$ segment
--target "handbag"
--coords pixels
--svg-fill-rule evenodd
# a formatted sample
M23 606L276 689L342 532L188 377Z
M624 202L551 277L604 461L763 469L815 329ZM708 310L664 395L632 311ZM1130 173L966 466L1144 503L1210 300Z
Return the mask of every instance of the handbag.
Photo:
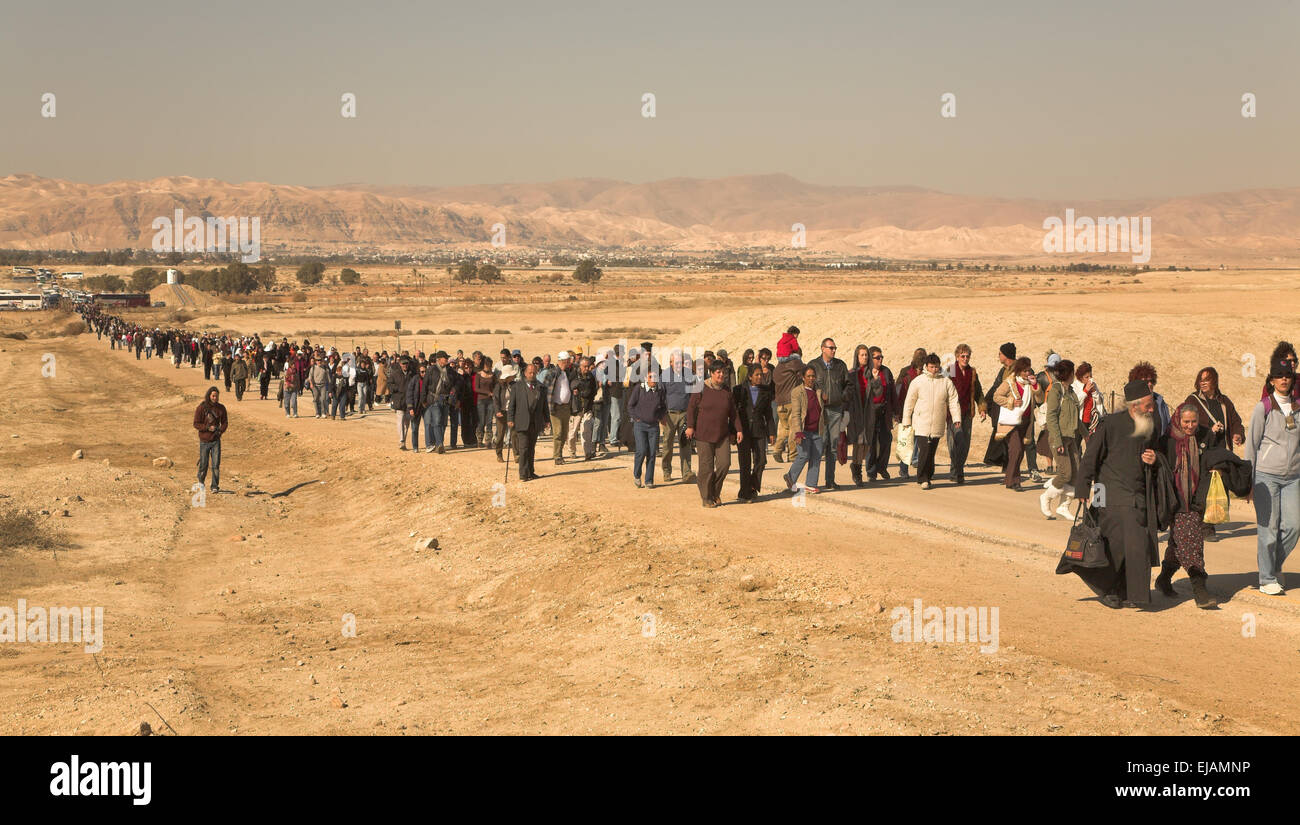
M1224 523L1229 519L1230 501L1221 474L1218 470L1212 470L1209 489L1207 493L1203 521L1208 524L1219 524Z
M1105 540L1091 508L1080 502L1065 549L1056 569L1057 574L1071 572L1073 568L1098 568L1107 566L1109 562L1105 550Z
M847 433L842 431L839 438L837 446L837 455L838 463L842 465L848 462L848 444Z

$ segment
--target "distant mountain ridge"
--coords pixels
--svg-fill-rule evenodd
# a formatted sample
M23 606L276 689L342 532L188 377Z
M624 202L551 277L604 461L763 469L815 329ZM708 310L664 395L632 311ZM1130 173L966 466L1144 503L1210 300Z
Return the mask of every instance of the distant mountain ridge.
M1043 220L1072 208L1079 217L1150 216L1155 237L1153 263L1173 256L1192 259L1268 262L1300 258L1300 188L1259 189L1166 198L1056 201L951 194L912 186L835 186L807 183L781 173L712 179L676 178L637 184L605 179L572 179L553 182L451 186L395 186L356 184L311 187L260 182L235 183L181 176L87 184L15 173L0 179L0 248L94 249L151 246L153 219L182 209L187 216L260 216L263 247L313 251L413 251L442 246L488 248L495 224L505 224L507 247L666 249L684 252L767 247L798 253L916 258L991 257L1050 260L1042 250ZM807 250L791 249L795 223L806 228ZM1074 254L1071 259L1128 260L1123 254Z

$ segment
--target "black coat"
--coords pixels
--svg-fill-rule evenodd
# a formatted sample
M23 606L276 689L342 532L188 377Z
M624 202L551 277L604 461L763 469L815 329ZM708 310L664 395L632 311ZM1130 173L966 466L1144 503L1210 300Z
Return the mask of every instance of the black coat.
M750 388L748 383L731 388L742 427L742 431L746 439L765 439L776 434L777 430L774 409L775 389L769 384L760 384L758 388L757 403L752 402Z

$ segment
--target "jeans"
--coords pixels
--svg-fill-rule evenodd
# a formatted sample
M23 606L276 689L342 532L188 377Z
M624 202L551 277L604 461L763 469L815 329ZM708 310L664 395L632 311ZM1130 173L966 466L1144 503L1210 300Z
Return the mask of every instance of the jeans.
M327 415L329 411L327 392L326 387L318 385L313 385L312 390L315 413L318 416Z
M220 381L221 377L223 362L214 362L212 366L212 379Z
M346 419L347 411L347 394L344 392L334 394L331 407L331 415L336 415L341 419Z
M973 417L962 415L960 430L955 429L953 421L947 424L947 448L950 459L950 473L955 477L962 477L969 452Z
M826 433L824 446L825 472L826 483L830 485L835 483L835 465L838 460L837 451L839 438L847 423L847 415L844 408L839 409L824 407L822 413L826 420ZM817 486L814 481L812 486ZM791 478L796 477L792 473Z
M146 347L145 350L146 356L146 360L151 360L152 356L153 348L151 347Z
M291 414L295 416L298 414L298 393L293 390L285 389L283 396L283 405L287 416Z
M1257 521L1257 554L1259 581L1261 586L1279 581L1282 577L1282 568L1286 559L1295 546L1300 535L1300 478L1286 478L1256 471L1253 492L1253 498Z
M644 482L651 485L654 481L654 474L659 435L658 424L633 421L635 452L633 472L634 479L642 479L642 472L644 463Z
M445 406L446 414L450 432L450 447L455 448L457 444L458 434L461 416L460 412L459 403L452 398Z
M817 433L804 431L801 441L797 442L796 454L787 473L788 477L793 483L797 483L800 472L807 466L807 477L805 481L806 486L816 487L819 479L819 473L824 445L824 437ZM790 439L794 441L793 434Z
M370 385L366 382L358 382L356 389L356 407L360 412L364 413L368 406L373 406L370 389Z
M443 401L433 404L424 411L423 418L425 429L425 440L426 446L442 447L444 439L444 431L447 415L447 406Z
M478 399L476 404L477 416L476 432L475 433L477 442L484 447L492 440L493 421L494 423L493 399L489 396Z
M219 489L219 482L221 451L221 442L218 438L210 442L199 441L198 479L199 483L205 483L209 467L211 467L212 477L211 489Z
M609 405L610 409L609 418L608 442L611 446L620 442L620 433L622 426L623 411L622 406L623 398L611 398Z

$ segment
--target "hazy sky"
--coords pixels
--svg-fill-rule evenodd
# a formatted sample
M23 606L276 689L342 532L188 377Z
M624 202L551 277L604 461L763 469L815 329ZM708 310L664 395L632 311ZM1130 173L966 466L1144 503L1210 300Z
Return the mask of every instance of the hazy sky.
M828 184L914 184L946 191L1011 196L1130 198L1300 184L1300 0L1145 2L736 2L341 2L100 3L6 2L0 23L0 175L22 172L89 182L181 175L315 185L345 182L459 184L603 177L632 181L777 172ZM940 95L957 95L957 118L940 118ZM357 94L357 118L340 116L342 93ZM41 118L41 94L57 95L57 118ZM1257 95L1258 117L1241 117L1241 96ZM641 95L657 96L657 118L641 117Z

